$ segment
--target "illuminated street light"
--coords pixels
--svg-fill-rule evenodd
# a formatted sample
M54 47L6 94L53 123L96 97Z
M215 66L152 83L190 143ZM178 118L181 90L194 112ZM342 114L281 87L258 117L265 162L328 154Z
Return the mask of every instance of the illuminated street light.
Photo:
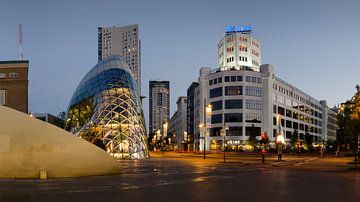
M168 122L164 122L163 125L163 137L166 137L167 136Z
M212 125L210 124L212 123L207 121L207 117L211 117L212 109L212 105L210 104L206 105L206 99L204 99L204 126L203 124L204 128L204 144L203 142L204 148L204 161L206 157L206 141L207 125ZM201 129L200 125L199 126Z

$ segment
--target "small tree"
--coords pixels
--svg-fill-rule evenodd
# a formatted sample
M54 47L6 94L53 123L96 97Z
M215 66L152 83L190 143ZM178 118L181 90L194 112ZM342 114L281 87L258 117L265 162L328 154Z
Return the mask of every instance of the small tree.
M290 144L291 142L292 149L295 149L296 144L299 139L299 138L298 134L299 136L298 131L299 130L295 129L292 134L290 140Z
M313 137L310 135L308 131L306 131L305 136L305 143L307 147L309 152L312 150Z
M248 141L249 145L250 145L254 147L257 145L258 141L256 137L256 134L254 133L250 133L250 135Z

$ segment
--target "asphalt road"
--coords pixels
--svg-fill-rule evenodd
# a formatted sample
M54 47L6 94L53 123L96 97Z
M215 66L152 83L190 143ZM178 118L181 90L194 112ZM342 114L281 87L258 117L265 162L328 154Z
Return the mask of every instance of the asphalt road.
M282 167L254 165L246 165L238 163L219 163L197 159L183 159L153 158L148 160L136 161L121 161L123 169L121 175L72 178L51 179L42 181L34 180L0 179L0 201L10 202L15 201L134 201L307 201L360 201L360 172L344 170L329 170L323 171L318 169L295 167Z

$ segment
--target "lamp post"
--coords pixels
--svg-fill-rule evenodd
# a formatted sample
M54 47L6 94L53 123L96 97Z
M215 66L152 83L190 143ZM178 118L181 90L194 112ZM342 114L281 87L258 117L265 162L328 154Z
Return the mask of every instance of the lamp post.
M184 151L185 149L185 143L187 143L187 131L184 131Z
M207 118L208 116L211 117L212 109L212 108L211 104L206 105L206 99L204 99L204 122L203 120L204 124L203 123L204 131L204 143L203 141L204 149L204 161L206 157L206 142L207 124L208 126ZM201 125L200 123L199 127L201 128L202 123Z
M164 152L166 145L166 139L167 135L168 123L166 120L163 124L163 130L162 143L163 147L162 145L162 152Z
M284 134L283 134L281 126L281 119L280 114L277 114L277 124L278 126L276 139L277 149L278 157L278 161L282 161L282 149L283 145L285 142Z
M226 134L225 123L223 129L221 129L220 134L223 138L223 152L224 156L223 154L224 164L225 162L225 158L226 160L225 154L226 150L225 149L225 142Z

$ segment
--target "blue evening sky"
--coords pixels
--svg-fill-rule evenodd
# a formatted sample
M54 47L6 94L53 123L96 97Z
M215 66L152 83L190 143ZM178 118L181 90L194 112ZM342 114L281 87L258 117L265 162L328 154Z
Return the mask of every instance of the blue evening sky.
M197 80L200 66L217 67L217 42L224 35L225 26L249 24L254 27L254 34L262 43L263 63L273 64L276 75L316 98L328 100L328 105L332 106L351 97L355 91L355 85L360 81L360 11L360 1L355 0L233 0L210 1L182 0L175 1L169 0L57 0L0 0L0 60L11 60L18 59L18 41L17 27L20 22L23 26L25 60L30 60L29 85L29 108L31 112L49 112L56 115L67 109L68 103L78 83L91 67L97 63L97 27L104 26L139 24L142 44L142 93L148 97L148 81L152 79L169 80L171 87L171 115L176 109L177 96L186 95L186 91L191 82ZM148 119L148 98L144 104L146 119Z

